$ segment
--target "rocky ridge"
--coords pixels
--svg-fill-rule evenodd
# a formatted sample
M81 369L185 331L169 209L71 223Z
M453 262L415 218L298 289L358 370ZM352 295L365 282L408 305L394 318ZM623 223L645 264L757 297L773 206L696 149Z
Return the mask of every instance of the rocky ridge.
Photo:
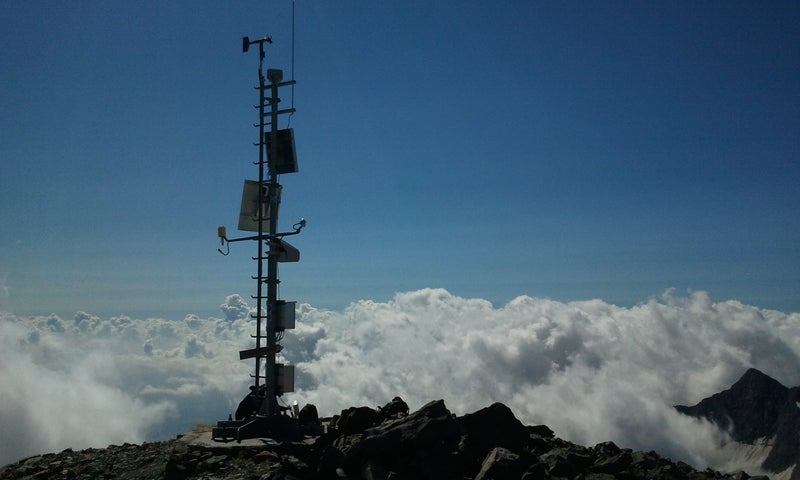
M349 408L331 419L323 435L281 440L261 439L255 443L197 443L191 435L170 441L108 447L34 456L0 468L0 479L162 479L169 480L202 479L247 480L335 479L394 480L407 479L472 479L476 480L533 479L581 479L585 480L640 479L696 480L719 479L741 480L756 479L743 472L724 474L710 469L697 470L682 462L674 462L653 452L637 452L606 442L590 447L582 446L557 438L546 425L524 426L507 407L499 403L460 417L454 416L441 400L433 401L412 413L398 397L384 408L374 409L363 407ZM211 427L195 428L196 433Z
M781 478L800 480L800 431L800 387L788 388L757 369L751 368L728 389L704 399L694 406L675 406L677 410L685 415L707 419L729 433L734 441L761 449L764 459L760 466L766 471L775 472Z

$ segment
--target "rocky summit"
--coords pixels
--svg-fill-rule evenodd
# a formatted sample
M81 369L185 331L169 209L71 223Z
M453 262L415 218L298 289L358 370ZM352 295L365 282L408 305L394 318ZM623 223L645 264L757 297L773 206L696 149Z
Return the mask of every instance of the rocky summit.
M508 479L581 479L585 480L640 479L696 480L717 479L745 480L757 478L742 472L726 474L711 470L697 470L682 462L673 462L653 452L632 451L607 442L590 447L582 446L557 438L551 429L544 425L524 426L505 405L499 403L460 417L453 415L442 400L432 401L411 414L402 399L396 398L384 408L359 407L346 409L332 419L324 419L325 431L322 435L288 439L262 439L223 443L210 440L210 426L199 426L185 436L171 441L109 447L104 449L69 450L27 458L1 468L1 479L160 479L173 480L196 479L255 480L289 479L362 479L366 480L437 479L503 480Z
M793 480L800 480L800 398L800 387L788 388L757 369L751 368L728 389L704 399L694 406L675 406L677 410L685 415L707 419L729 433L734 441L763 450L759 453L763 458L760 467L767 471L777 473L778 477Z

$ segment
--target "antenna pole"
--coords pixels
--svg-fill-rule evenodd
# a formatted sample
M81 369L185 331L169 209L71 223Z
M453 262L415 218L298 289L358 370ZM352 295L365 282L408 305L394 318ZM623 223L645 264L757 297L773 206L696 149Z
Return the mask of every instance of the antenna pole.
M275 70L270 70L270 100L270 139L268 143L269 173L269 196L270 206L269 229L269 246L267 280L267 343L268 351L265 370L266 397L261 406L261 415L271 416L278 414L277 396L276 361L276 334L278 290L278 253L279 241L276 236L278 232L277 225L280 199L278 193L278 177L276 167L278 140L278 84L282 80ZM262 138L264 138L263 125L262 121Z
M264 182L264 123L265 79L263 73L263 61L265 56L263 40L259 45L259 67L258 71L259 81L259 153L258 167L259 171L258 177L259 193L259 210L263 208ZM263 308L263 256L264 212L258 211L257 267L256 320L256 349L261 349L262 331L262 319L265 319ZM255 357L254 395L263 403L260 382L261 376L260 371L261 357ZM270 209L270 213L274 216L275 210ZM270 392L265 392L267 399Z
M299 262L299 251L283 240L285 236L298 234L307 223L302 219L293 226L293 232L278 232L278 216L282 187L278 182L278 175L297 172L297 166L293 130L289 128L281 130L277 127L280 114L294 114L295 108L279 110L278 87L294 86L295 80L283 81L283 70L269 68L264 75L265 43L272 43L270 36L254 41L244 36L242 44L243 52L248 52L250 45L259 44L259 84L258 124L253 125L258 128L258 182L246 180L238 230L255 231L258 235L228 239L225 227L219 227L218 234L223 244L249 240L257 240L257 255L252 259L257 261L256 287L256 310L250 317L256 320L255 348L239 351L240 360L255 359L252 391L239 406L236 420L218 422L218 427L212 430L212 438L254 438L279 428L289 419L278 405L278 397L294 390L294 366L276 363L276 355L283 349L279 343L285 330L294 328L296 303L278 300L278 262Z

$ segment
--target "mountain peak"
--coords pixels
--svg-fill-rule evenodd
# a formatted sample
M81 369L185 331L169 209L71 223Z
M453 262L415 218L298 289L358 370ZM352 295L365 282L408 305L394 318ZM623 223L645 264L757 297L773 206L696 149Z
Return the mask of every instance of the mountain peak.
M776 380L754 368L749 368L743 376L728 389L704 399L694 406L678 406L674 407L681 413L698 418L705 418L730 433L732 439L739 443L754 444L759 439L770 439L769 444L773 446L762 466L771 471L780 472L800 461L800 438L796 433L800 427L800 410L796 405L797 387L789 389Z
M690 416L706 418L721 428L729 431L735 441L751 444L759 438L769 437L774 434L776 423L781 409L786 400L788 389L780 383L757 369L749 368L741 378L728 389L704 399L694 406L676 406L677 411Z
M775 394L785 395L788 389L775 379L756 369L751 367L745 373L738 381L731 386L730 390L737 392L771 392Z

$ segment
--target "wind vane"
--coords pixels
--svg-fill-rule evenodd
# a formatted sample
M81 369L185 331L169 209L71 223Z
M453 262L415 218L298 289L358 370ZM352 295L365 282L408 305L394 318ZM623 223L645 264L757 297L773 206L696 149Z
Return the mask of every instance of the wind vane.
M279 109L279 88L296 84L294 80L283 81L283 70L268 69L265 77L263 72L264 44L273 42L270 36L255 40L243 37L242 52L247 53L252 45L259 46L259 84L258 123L253 125L259 130L259 141L254 144L258 149L258 180L245 180L238 225L240 231L257 232L253 235L230 239L224 226L218 227L218 235L226 251L218 250L224 255L230 254L230 243L254 240L257 244L256 256L251 258L257 263L257 274L251 278L256 281L256 312L250 316L255 320L255 347L238 352L240 360L255 359L252 390L237 408L236 420L221 421L212 431L212 439L235 438L239 440L259 437L283 431L295 424L296 410L291 417L284 414L288 407L279 406L278 397L294 390L294 366L276 363L276 354L283 349L279 343L285 330L295 328L295 303L278 300L278 263L299 261L299 251L284 240L284 237L299 234L306 224L304 218L294 224L290 232L278 232L278 216L282 187L278 182L278 175L298 172L293 129L278 129L279 115L295 113L295 108Z

